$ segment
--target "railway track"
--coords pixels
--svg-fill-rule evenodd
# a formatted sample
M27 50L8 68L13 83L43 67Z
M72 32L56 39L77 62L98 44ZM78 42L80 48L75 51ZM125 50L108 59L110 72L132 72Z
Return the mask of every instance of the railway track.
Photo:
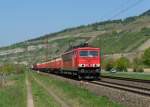
M145 80L133 79L129 78L125 78L117 77L118 78L110 77L102 77L102 79L97 81L84 81L82 82L87 82L92 84L99 85L111 88L113 88L121 90L130 92L146 96L150 96L150 81ZM48 75L50 74L44 73L44 75ZM63 77L66 78L68 77ZM70 77L69 80L71 79Z
M137 86L138 87L134 86L121 84L114 83L102 81L91 81L88 83L97 84L95 85L100 85L108 87L117 89L126 91L131 92L142 95L146 96L150 96L150 89L145 88L141 88Z
M149 91L150 93L150 80L146 80L136 79L129 78L117 77L106 76L102 76L101 81L101 82L110 84L117 85L124 87L129 87L133 89L138 89L144 91L142 90L146 91Z
M150 80L145 80L139 79L129 78L121 77L109 76L100 76L103 78L115 79L120 80L130 81L144 83L150 83Z

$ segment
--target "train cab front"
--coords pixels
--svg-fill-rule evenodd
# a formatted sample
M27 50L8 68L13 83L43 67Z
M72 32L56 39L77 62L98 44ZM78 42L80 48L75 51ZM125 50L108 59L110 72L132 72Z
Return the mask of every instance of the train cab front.
M101 67L100 66L100 49L98 48L82 48L78 50L79 55L78 58L78 67L79 75L84 78L90 78L88 79L92 78L90 79L95 78L99 78L100 76Z

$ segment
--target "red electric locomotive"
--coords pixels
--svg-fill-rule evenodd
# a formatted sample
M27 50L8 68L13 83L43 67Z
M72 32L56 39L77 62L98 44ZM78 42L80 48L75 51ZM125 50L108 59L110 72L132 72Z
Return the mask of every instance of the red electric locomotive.
M96 79L100 77L100 70L101 72L100 63L100 49L98 48L92 47L85 43L85 44L78 46L72 48L68 50L64 53L58 58L56 58L47 62L41 63L36 65L34 69L47 72L46 71L55 73L64 74L75 76L77 76L79 80L80 79L85 78Z
M84 78L99 78L101 69L100 68L100 49L98 48L96 48L88 46L88 44L83 44L85 45L82 45L75 47L72 49L68 51L63 54L62 55L62 68L61 68L63 71L73 75L77 75L79 79Z

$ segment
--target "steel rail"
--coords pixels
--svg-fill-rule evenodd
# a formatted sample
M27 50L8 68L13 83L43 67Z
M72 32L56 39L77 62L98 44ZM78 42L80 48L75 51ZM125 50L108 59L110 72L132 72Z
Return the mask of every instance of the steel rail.
M108 87L116 89L118 89L126 91L131 92L142 95L146 96L150 96L150 90L144 89L145 88L141 89L136 87L137 88L130 86L123 86L119 84L119 85L111 83L107 83L103 81L92 81L88 82L94 84Z

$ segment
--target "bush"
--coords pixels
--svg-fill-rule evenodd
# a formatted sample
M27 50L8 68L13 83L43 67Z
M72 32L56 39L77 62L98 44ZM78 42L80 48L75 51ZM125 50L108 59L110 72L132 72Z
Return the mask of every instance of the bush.
M150 67L150 46L149 48L145 50L143 56L142 55L143 63L149 67Z
M119 58L117 61L116 59L115 66L115 67L117 71L123 71L127 72L127 68L129 65L129 60L127 59L128 58L123 57Z
M4 86L5 82L6 82L7 78L10 74L14 74L15 73L16 74L21 73L25 71L25 67L23 65L15 64L7 64L9 63L5 64L1 66L0 67L0 87Z
M25 67L23 65L15 64L5 64L1 66L0 69L0 73L8 74L13 73L19 73L23 72Z
M140 58L136 57L133 59L133 66L143 65L142 64L142 62Z
M143 67L139 66L133 68L133 72L144 72L144 71Z
M106 60L105 66L105 70L108 71L109 71L114 68L114 61L115 60L111 59L107 61Z
M150 36L150 28L143 27L141 30L141 31L144 35L145 36Z
M136 57L135 59L134 57L133 64L133 72L144 72L144 70L142 60L141 58Z

